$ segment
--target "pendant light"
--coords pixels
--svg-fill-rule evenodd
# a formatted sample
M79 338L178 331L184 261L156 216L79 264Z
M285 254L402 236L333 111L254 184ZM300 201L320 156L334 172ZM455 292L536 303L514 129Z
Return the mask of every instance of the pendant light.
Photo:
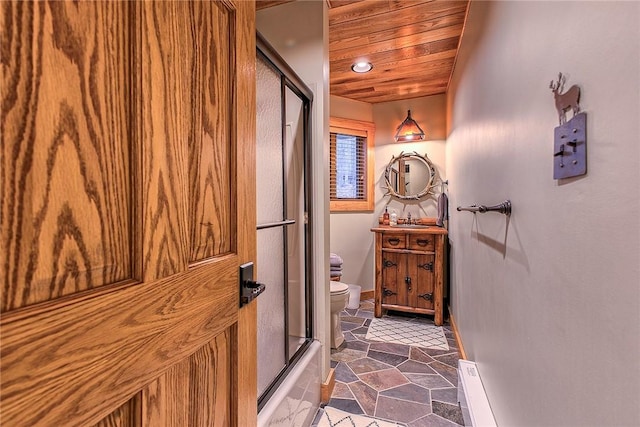
M417 123L416 121L412 119L410 109L408 112L406 119L398 126L397 131L395 135L395 142L408 142L419 141L424 139L425 134L421 127Z

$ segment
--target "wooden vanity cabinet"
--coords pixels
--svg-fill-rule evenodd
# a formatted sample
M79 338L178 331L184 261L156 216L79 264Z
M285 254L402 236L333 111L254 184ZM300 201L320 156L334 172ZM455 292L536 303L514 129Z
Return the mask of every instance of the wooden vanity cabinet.
M438 227L421 228L417 229L383 226L371 229L375 234L376 279L375 290L375 303L374 316L381 317L383 309L426 314L433 314L435 325L443 325L443 298L446 230Z

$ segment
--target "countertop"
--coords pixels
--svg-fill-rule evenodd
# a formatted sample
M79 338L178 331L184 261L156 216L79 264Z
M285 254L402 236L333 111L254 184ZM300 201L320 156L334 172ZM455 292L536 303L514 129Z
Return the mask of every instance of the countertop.
M444 228L433 225L429 225L425 228L417 228L405 227L401 225L395 226L380 225L377 227L371 228L371 232L399 232L411 234L434 234L447 235L448 231Z

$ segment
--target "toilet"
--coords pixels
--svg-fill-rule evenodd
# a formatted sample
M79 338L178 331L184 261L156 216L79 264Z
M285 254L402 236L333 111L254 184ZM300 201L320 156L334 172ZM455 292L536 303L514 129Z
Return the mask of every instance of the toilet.
M331 348L338 348L344 341L344 336L342 332L339 314L343 310L345 309L349 299L349 288L347 284L335 281L330 281L330 299L331 321Z

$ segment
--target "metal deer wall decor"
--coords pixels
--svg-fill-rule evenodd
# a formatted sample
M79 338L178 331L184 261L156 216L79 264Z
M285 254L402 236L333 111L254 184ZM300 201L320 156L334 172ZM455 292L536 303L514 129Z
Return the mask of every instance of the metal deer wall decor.
M549 86L554 94L555 103L559 118L560 125L566 123L566 112L571 108L574 118L580 111L579 101L580 99L580 87L573 85L564 93L560 93L563 89L566 78L562 73L559 73L557 82L551 81Z
M553 92L560 125L554 129L554 179L562 179L586 174L586 113L582 112L579 104L581 92L577 85L572 85L566 92L562 93L566 79L563 74L559 72L557 82L551 81L549 87ZM572 109L573 117L567 122L566 113Z

